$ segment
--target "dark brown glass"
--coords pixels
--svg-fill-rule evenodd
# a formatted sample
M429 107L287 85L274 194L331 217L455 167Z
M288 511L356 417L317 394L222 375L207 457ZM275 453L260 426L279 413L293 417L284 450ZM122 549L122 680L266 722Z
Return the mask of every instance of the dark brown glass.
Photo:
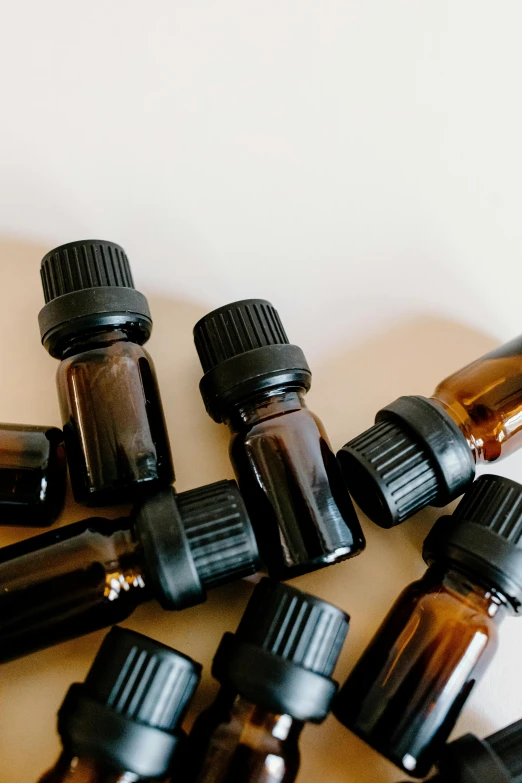
M198 718L189 739L189 772L186 779L192 783L272 783L294 783L299 767L299 755L298 740L304 724L293 719L288 715L278 715L256 705L240 696L222 690L214 704Z
M352 672L340 693L334 712L345 725L392 762L412 776L423 777L427 775L446 741L464 704L477 680L481 677L497 646L497 625L506 613L505 600L501 595L478 585L460 571L433 564L421 580L411 585L403 592Z
M58 516L63 505L65 492L66 467L62 433L58 428L8 424L0 424L0 524L32 526L47 526L53 523Z
M69 753L62 753L55 766L40 778L39 783L167 783L167 778L146 778L140 777L123 770L115 770L93 759L82 757L76 757Z
M513 452L522 446L522 335L468 365L439 383L432 399L443 407L455 421L467 439L477 462L489 462Z
M148 586L149 579L146 573L141 549L135 537L130 519L124 518L116 520L92 518L17 543L0 550L0 661L6 661L119 622L129 616L137 605L154 597Z
M238 483L254 526L261 554L271 576L276 579L287 579L357 555L364 547L365 541L348 493L322 424L318 418L307 409L303 391L293 389L259 396L237 407L231 414L228 422L233 434L230 452Z
M74 496L79 503L96 506L128 501L146 493L152 493L173 482L174 472L161 400L152 359L142 346L132 341L132 334L113 328L74 338L64 353L57 375L57 382L69 468Z

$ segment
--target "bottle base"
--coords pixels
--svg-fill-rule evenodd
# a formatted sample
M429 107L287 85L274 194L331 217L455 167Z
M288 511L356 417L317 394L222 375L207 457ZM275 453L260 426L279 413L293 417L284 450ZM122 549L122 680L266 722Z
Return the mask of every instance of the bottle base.
M365 540L357 545L349 547L341 547L329 553L325 553L302 564L298 564L291 566L269 566L265 564L265 568L271 578L280 581L285 581L343 562L356 556L364 550L365 546Z

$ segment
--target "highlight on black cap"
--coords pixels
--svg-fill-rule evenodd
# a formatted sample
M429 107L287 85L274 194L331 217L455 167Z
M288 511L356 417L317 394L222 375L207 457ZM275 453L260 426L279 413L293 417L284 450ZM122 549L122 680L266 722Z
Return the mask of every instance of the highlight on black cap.
M280 713L286 713L299 720L319 722L326 717L338 685L331 678L348 630L349 618L342 610L314 596L283 583L275 582L265 578L256 587L235 634L225 634L214 659L213 674L221 683L236 690L247 699Z
M522 614L522 485L501 476L489 474L480 477L470 486L452 515L439 518L424 542L423 557L428 564L438 560L449 561L477 575L503 594L512 610L517 614Z
M65 341L76 333L109 325L133 328L137 342L144 343L150 335L152 323L146 298L135 289L129 262L121 245L103 240L82 240L62 245L48 252L41 261L41 275L45 304L39 315L39 319L42 341L53 357L59 357Z
M183 735L180 729L181 722L199 681L201 666L188 657L169 647L133 631L115 627L107 635L84 682L71 686L59 712L58 728L65 748L80 756L84 755L107 764L115 770L123 770L145 777L160 777L166 774Z
M459 496L473 480L475 473L475 464L467 441L456 424L441 406L422 396L403 396L380 410L373 426L346 444L337 455L345 481L355 501L371 520L382 527L389 528L401 523L426 506L443 506Z
M439 774L432 778L432 783L477 783L482 781L486 783L522 783L522 719L483 740L471 734L466 735L446 745L437 766Z
M282 383L290 383L308 389L311 383L311 374L302 350L294 345L290 344L278 313L271 303L262 299L246 299L223 306L204 316L194 327L195 345L205 374L200 383L200 388L208 413L217 421L222 421L231 406L253 393L271 388Z
M136 529L143 547L150 577L160 604L166 609L182 609L205 601L206 589L254 574L260 566L258 549L252 526L241 495L234 481L225 480L179 494L171 488L159 492L142 502L136 509Z

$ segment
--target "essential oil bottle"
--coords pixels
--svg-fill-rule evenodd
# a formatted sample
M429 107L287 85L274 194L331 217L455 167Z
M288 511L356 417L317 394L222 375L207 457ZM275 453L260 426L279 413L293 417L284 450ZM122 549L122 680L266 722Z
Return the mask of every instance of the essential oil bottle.
M169 779L177 780L177 763L182 753L185 737L181 729L181 722L199 681L201 666L188 657L139 633L116 627L105 638L84 683L72 684L58 713L58 731L64 748L55 766L41 778L40 783L167 783Z
M28 526L49 526L56 520L62 508L65 496L66 464L62 431L55 427L33 426L14 424L0 424L0 524Z
M101 240L86 240L63 245L49 252L42 261L41 274L46 304L39 315L42 342L52 356L61 360L57 376L57 383L71 483L76 501L91 507L129 501L146 493L152 493L172 483L174 472L161 400L152 359L142 347L151 335L152 323L147 300L135 289L127 256L119 245Z
M204 602L207 589L253 574L257 570L258 556L254 534L235 482L224 481L177 495L171 487L143 501L130 518L110 519L91 518L0 549L0 661L6 661L119 622L128 617L139 604L156 598L164 609L178 610Z
M350 498L321 422L306 408L305 395L311 385L311 373L301 348L289 343L277 311L265 300L252 299L236 302L213 311L198 322L194 330L195 343L204 372L200 387L207 411L216 422L227 422L232 432L230 453L237 479L255 529L262 557L270 575L277 579L287 579L346 559L362 551L365 541Z
M522 783L522 721L519 721L482 740L471 734L466 735L446 745L436 765L440 773L429 779L430 783Z
M214 659L212 673L222 686L214 704L198 718L189 739L188 749L189 769L186 781L201 783L294 783L299 767L299 737L306 721L320 723L328 713L337 685L331 678L347 632L349 619L345 613L330 604L287 585L263 579L256 587L235 634L225 633Z
M522 485L498 476L487 475L478 479L466 493L454 513L438 520L424 543L423 556L429 567L423 578L405 589L343 686L332 711L344 725L410 775L423 778L437 760L461 710L473 687L482 675L497 648L497 627L507 614L520 614L522 610Z
M522 336L479 358L441 382L430 399L420 396L403 396L377 412L375 425L345 445L337 456L352 495L363 511L375 522L383 527L391 527L404 521L425 506L444 506L462 494L474 479L476 464L493 461L514 451L522 446Z

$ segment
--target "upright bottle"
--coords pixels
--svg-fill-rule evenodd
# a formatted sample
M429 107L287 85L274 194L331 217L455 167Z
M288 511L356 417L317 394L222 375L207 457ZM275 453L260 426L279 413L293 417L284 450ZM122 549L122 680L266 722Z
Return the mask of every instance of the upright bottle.
M307 408L304 397L311 384L311 373L301 348L289 343L277 312L268 301L251 299L234 303L215 310L199 321L194 328L195 343L205 374L201 381L200 387L207 411L216 422L227 422L232 432L230 454L240 488L254 525L262 557L271 576L278 579L287 579L357 555L364 547L364 537L322 424Z
M429 779L431 783L522 783L522 721L519 721L482 740L471 734L466 735L446 745L436 765L440 773Z
M379 411L374 426L345 445L338 455L345 479L354 498L363 511L375 522L383 527L391 527L404 521L425 506L444 506L462 494L474 479L476 464L495 460L518 449L522 444L522 336L464 367L440 383L430 399L419 396L403 396Z
M175 479L160 395L152 360L142 346L150 337L152 322L147 301L134 287L129 262L122 248L114 243L98 240L86 240L63 245L49 252L42 261L41 274L46 304L39 315L42 342L52 356L61 360L57 382L71 482L75 498L80 503L96 506L122 502L169 485Z
M0 525L49 526L56 520L62 508L65 496L66 466L62 431L54 427L35 426L12 424L0 424Z
M177 495L169 488L144 501L131 517L113 520L97 518L88 519L0 549L0 663L122 621L141 603L156 598L164 609L178 610L204 602L207 589L254 573L258 564L257 546L249 520L234 482L224 481Z
M214 659L212 673L222 686L215 703L198 718L189 739L188 751L189 767L187 781L202 783L294 783L299 767L298 739L306 721L320 723L328 713L337 685L331 678L348 629L349 616L332 605L289 586L263 579L256 587L235 634L225 633Z
M429 567L424 577L403 592L340 691L333 712L344 725L410 775L424 778L438 758L459 714L476 682L480 679L497 646L497 627L506 614L520 614L522 606L522 486L498 476L488 475L477 480L464 496L453 515L440 518L424 542L423 555Z
M201 666L188 657L143 635L116 627L105 638L84 683L71 685L58 714L58 731L64 748L55 766L41 778L40 783L166 783L172 777L177 780L176 769L183 751L185 737L181 729L181 722L199 681Z

